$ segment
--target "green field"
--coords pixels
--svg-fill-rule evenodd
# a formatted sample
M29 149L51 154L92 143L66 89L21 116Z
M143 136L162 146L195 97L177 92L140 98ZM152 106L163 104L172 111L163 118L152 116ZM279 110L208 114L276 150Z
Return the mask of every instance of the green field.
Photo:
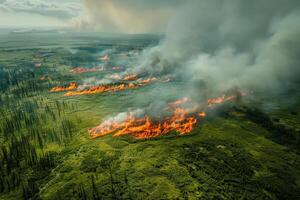
M79 34L67 32L63 33L35 33L11 34L9 32L0 34L0 161L0 199L154 199L300 199L300 98L299 83L295 83L295 89L281 94L284 98L279 99L256 92L250 97L246 97L239 105L232 103L221 105L217 114L213 113L195 127L191 133L181 136L174 132L158 138L138 140L128 136L114 138L110 135L92 139L88 133L88 129L99 125L104 118L129 110L147 106L158 97L167 101L174 100L186 86L182 82L155 83L136 89L84 96L64 97L64 92L52 93L48 91L53 87L67 84L74 81L82 84L92 82L95 78L99 80L115 72L110 70L80 74L74 74L69 71L76 66L89 67L104 64L98 59L102 52L107 52L112 56L108 66L119 65L130 68L138 58L127 53L140 52L145 48L157 44L160 36L146 35L119 35L111 36L91 33ZM160 94L164 87L168 87L169 94ZM42 67L35 67L39 62ZM47 79L41 80L44 75Z

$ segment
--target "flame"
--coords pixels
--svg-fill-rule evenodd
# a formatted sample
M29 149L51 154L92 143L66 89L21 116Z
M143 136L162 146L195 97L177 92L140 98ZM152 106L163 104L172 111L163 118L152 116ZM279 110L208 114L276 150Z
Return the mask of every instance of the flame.
M154 77L150 77L150 78L137 81L141 84L148 84L157 80L158 79Z
M199 117L204 118L206 117L206 113L204 112L200 112L198 113Z
M137 79L139 77L135 74L131 74L126 76L121 80L126 81L133 81Z
M187 97L182 97L184 98L175 101L168 104L170 106L168 107L174 108L180 106L180 105L185 103L190 99Z
M186 110L177 108L172 117L164 119L163 121L154 122L147 116L140 118L136 118L130 114L123 122L119 122L108 120L104 122L98 126L89 130L89 132L92 138L95 138L111 134L115 137L126 135L130 135L135 138L140 139L152 138L161 136L173 131L179 132L182 135L189 133L193 128L197 121L196 117L188 117Z
M76 74L77 74L89 72L98 72L106 70L103 68L105 67L97 68L88 68L79 67L75 68L69 71Z
M107 54L106 54L99 59L102 61L109 61L110 59L109 55Z
M121 76L118 74L113 74L108 77L112 79L117 79L117 80L121 79Z
M51 92L55 92L66 91L73 90L77 89L78 86L76 82L72 82L67 86L60 86L54 87L49 91Z
M146 115L145 117L141 118L136 118L130 113L125 119L121 121L113 120L107 120L102 123L98 126L90 129L88 131L91 137L94 138L101 137L106 135L111 134L115 137L117 137L125 135L129 135L137 139L144 139L158 137L167 134L172 131L175 131L182 135L187 134L192 131L194 127L197 122L197 118L187 113L194 113L200 108L197 106L189 109L177 108L182 104L190 100L186 97L185 97L176 101L175 101L168 104L170 107L175 109L173 115L170 117L168 117L161 121L155 122ZM238 92L236 95L228 96L227 97L224 95L220 97L209 99L207 101L207 106L203 109L207 109L211 107L216 104L220 104L235 99L239 96L243 96L247 93ZM204 111L198 112L198 117L205 118L207 114Z
M237 96L234 96L234 95L226 97L224 94L223 96L215 98L208 99L207 101L207 105L208 107L212 107L212 106L217 104L221 104L225 102L233 100L237 98Z
M208 99L207 101L207 105L208 107L212 107L213 105L225 103L225 102L234 100L238 98L238 97L245 96L246 94L245 92L237 91L236 90L237 94L229 96L224 95L220 97Z
M63 95L66 96L72 96L83 95L87 95L101 93L113 91L119 91L123 90L130 89L138 88L139 86L139 85L131 83L127 84L123 84L113 85L109 85L93 86L88 89L80 91L70 91Z

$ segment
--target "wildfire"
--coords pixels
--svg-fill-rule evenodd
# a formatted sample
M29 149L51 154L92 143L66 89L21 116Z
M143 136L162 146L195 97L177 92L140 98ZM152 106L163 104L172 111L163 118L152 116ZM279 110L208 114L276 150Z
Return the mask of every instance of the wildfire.
M98 72L106 70L102 67L100 68L88 68L78 67L76 68L75 68L69 71L76 74L77 74L89 72Z
M207 101L207 105L210 107L216 104L220 104L226 101L225 95L223 95L223 96L215 98L208 99Z
M118 80L122 78L121 77L119 74L113 74L109 76L109 78Z
M123 84L113 85L109 85L93 86L88 89L83 90L79 91L70 91L63 95L66 96L72 96L83 95L87 95L101 93L107 92L114 91L114 92L123 90L130 89L138 88L139 86L139 85L131 83L127 84Z
M168 104L169 106L169 107L173 108L177 107L182 104L186 103L189 99L186 97L182 97L184 98L175 101Z
M204 118L206 117L206 113L204 112L200 112L198 113L199 117Z
M150 77L150 78L137 81L141 84L148 84L157 80L158 79L154 77Z
M193 107L188 109L179 108L181 105L189 101L189 98L185 97L176 101L169 103L169 107L173 108L174 112L172 116L168 117L161 121L156 122L150 119L150 117L146 115L145 117L139 118L134 117L133 114L129 114L125 119L121 121L113 120L107 120L102 123L98 126L88 130L92 138L95 138L111 134L115 137L117 137L125 135L129 135L137 139L142 139L158 137L166 134L172 131L175 131L182 135L187 134L192 131L194 127L197 122L197 115L199 119L204 118L207 116L206 112L202 111L199 112L199 107ZM238 93L237 95L227 96L224 95L218 98L208 99L207 104L203 109L206 110L210 108L215 104L219 104L236 99L240 95L245 95L245 93ZM198 113L193 115L187 113Z
M246 94L246 93L239 91L238 90L236 95L234 95L228 96L224 95L220 97L208 99L207 101L207 105L208 107L212 107L213 105L220 104L224 103L228 101L231 101L238 98L238 97L245 96Z
M54 92L67 91L73 90L77 89L78 86L76 82L71 82L69 85L65 86L61 86L53 87L50 91L50 92Z
M121 80L126 81L132 81L137 80L138 76L135 74L131 74L126 76Z
M141 118L136 118L130 114L123 122L118 122L111 120L104 121L103 123L96 127L89 130L89 132L92 138L95 138L111 134L115 137L126 135L130 135L135 138L140 139L152 138L161 136L173 131L179 132L182 135L189 133L193 128L197 121L196 117L188 116L186 110L177 108L172 116L161 121L155 122L151 120L148 116Z

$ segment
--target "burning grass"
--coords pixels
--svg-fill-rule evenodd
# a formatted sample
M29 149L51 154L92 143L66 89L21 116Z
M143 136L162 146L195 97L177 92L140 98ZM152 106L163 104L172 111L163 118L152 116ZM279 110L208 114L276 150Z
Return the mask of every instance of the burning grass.
M134 89L140 87L140 85L132 83L127 84L123 83L122 84L110 85L108 85L92 86L89 88L84 90L78 91L70 91L63 95L66 96L70 96L87 95L96 94L100 93L109 92L115 92L130 89Z
M89 130L89 132L92 138L95 138L111 134L115 137L126 135L130 135L137 139L141 139L158 137L166 134L172 131L176 131L183 135L189 133L197 122L196 118L192 116L188 116L187 112L183 109L177 108L172 116L161 121L155 122L148 117L150 116L146 116L142 118L135 118L132 114L128 115L124 121L120 122L112 120L108 120L104 122L98 126Z
M97 67L92 68L88 68L79 67L75 68L69 71L72 73L77 74L78 74L90 72L100 72L105 70L104 67L96 68Z
M137 74L131 74L126 76L121 80L126 81L134 81L138 79L138 78Z
M140 118L136 117L133 113L129 113L125 118L121 119L115 118L111 118L105 121L98 126L90 129L88 131L92 138L100 137L111 134L115 137L129 135L137 139L143 139L159 137L167 134L173 131L177 132L181 135L187 134L193 130L198 121L199 121L207 116L206 110L211 109L215 106L214 105L220 104L238 99L239 95L233 95L229 96L223 95L223 96L206 100L208 102L202 106L194 106L190 108L182 108L181 106L188 103L191 105L196 105L191 103L189 98L185 97L170 103L168 103L168 109L174 111L172 116L164 118L165 119L159 121L151 119L148 115Z
M175 101L168 104L170 108L174 108L180 106L180 105L185 103L190 100L188 99L190 98L184 97L183 98Z
M51 92L68 91L64 96L69 96L88 95L101 93L108 92L114 92L121 91L129 89L133 89L141 87L151 83L157 80L158 79L154 77L150 77L150 78L138 80L138 81L126 83L120 83L105 85L92 86L86 85L77 85L77 83L73 82L71 83L67 86L59 86L55 87L50 90ZM115 79L121 78L118 74L114 74L110 76L110 78ZM86 89L82 89L82 90L79 88L84 88L88 86L90 88ZM75 91L70 91L72 90L74 90Z
M228 101L237 100L241 98L242 96L246 96L246 93L241 91L236 91L236 94L227 96L225 95L223 95L219 97L215 98L211 98L207 100L207 106L210 107L214 106L215 105L224 103Z
M78 86L76 82L71 82L69 85L65 86L58 86L54 87L49 91L51 92L55 92L68 91L77 89Z
M141 84L148 84L157 80L157 78L153 77L149 77L151 78L144 79L137 81Z

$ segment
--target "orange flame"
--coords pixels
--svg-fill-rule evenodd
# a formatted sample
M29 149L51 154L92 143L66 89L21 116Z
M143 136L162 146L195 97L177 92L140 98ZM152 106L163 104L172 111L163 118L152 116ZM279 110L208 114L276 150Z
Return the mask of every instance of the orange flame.
M236 96L232 96L234 95L226 97L224 94L223 96L215 98L208 99L207 101L207 105L208 107L212 107L214 105L223 103L229 101L236 99Z
M73 90L77 89L78 86L76 82L72 82L67 86L61 86L53 87L50 91L50 92L54 92L67 91Z
M63 95L66 96L72 96L83 95L87 95L101 93L113 91L119 91L123 90L130 89L138 88L139 86L139 85L131 83L127 84L111 85L109 85L93 86L88 89L80 91L70 91Z
M75 68L69 71L76 74L77 74L89 72L98 72L106 70L102 67L100 68L88 68L78 67L76 68Z
M121 79L121 76L119 74L113 74L108 77L112 79L118 79L116 80Z
M199 117L204 118L206 117L206 113L204 112L199 112L199 115L198 113Z
M188 97L182 97L184 98L175 101L168 104L170 106L168 107L174 108L179 106L180 105L185 103L189 100Z
M131 74L126 76L121 80L126 81L132 81L137 80L138 76L135 74Z
M220 104L225 102L234 100L238 98L240 96L245 96L246 94L245 92L237 91L237 94L236 95L226 96L224 95L220 97L208 99L207 101L207 105L208 107L212 107L213 105Z
M147 116L138 119L130 115L123 121L121 122L110 121L110 120L104 122L98 126L89 130L89 132L92 138L95 138L111 134L115 137L126 135L130 135L138 139L142 139L158 137L166 134L172 131L176 131L183 135L189 133L193 128L197 121L197 119L193 117L188 117L186 110L177 108L172 117L166 119L161 122L154 122Z
M106 135L111 134L115 137L126 135L129 135L137 139L142 139L158 137L166 134L172 131L177 131L182 135L187 134L192 131L197 121L196 117L190 116L186 113L196 112L197 108L188 109L178 108L178 106L190 100L186 97L185 97L176 101L169 103L170 107L175 109L174 113L172 117L166 118L162 121L154 122L147 116L140 118L135 118L132 114L128 115L126 119L120 122L113 120L107 120L102 123L98 126L88 130L91 137L94 138L101 137ZM212 99L208 99L207 104L208 109L215 104L219 104L235 99L240 95L244 96L246 93L239 93L238 95L234 95L226 97L225 95L217 98ZM205 118L207 114L203 110L197 114L201 118Z
M158 79L154 77L150 77L150 78L142 80L137 81L141 84L148 84L157 80Z

